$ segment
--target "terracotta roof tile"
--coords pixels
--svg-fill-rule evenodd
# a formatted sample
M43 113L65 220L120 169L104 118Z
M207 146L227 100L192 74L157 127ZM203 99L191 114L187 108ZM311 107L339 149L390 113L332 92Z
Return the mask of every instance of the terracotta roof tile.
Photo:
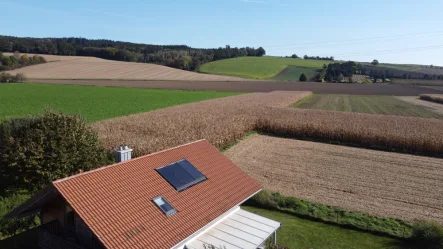
M107 248L117 249L136 248L171 248L244 200L262 188L257 183L205 140L203 140L175 148L99 169L57 181L53 183L66 200L98 237ZM155 169L183 159L186 159L209 179L181 192L177 192ZM152 202L152 198L162 195L179 212L169 218Z

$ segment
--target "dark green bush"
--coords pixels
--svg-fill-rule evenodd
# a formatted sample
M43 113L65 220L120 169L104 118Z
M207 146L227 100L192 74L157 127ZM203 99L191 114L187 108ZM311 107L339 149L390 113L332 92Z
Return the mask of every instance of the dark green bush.
M427 222L421 221L414 224L411 238L410 239L413 248L428 249L443 249L443 228L434 222Z
M97 134L88 128L83 119L78 116L69 116L54 112L48 111L43 116L12 119L0 123L0 195L5 196L7 191L14 192L18 190L27 190L31 193L42 188L52 181L78 173L80 169L86 171L102 166L109 163L107 153L99 143Z
M27 200L30 196L26 194L15 194L7 198L0 197L0 240L7 237L12 236L18 233L38 225L38 219L33 216L27 217L19 220L13 219L9 219L7 220L3 217L12 210Z

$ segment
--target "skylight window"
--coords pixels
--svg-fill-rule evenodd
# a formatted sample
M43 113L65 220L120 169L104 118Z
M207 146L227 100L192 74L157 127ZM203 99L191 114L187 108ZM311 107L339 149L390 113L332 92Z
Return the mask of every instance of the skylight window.
M208 178L199 171L188 161L185 159L180 161L179 161L163 167L157 169L160 175L178 191L180 192L197 184L207 179Z
M160 196L153 198L153 202L168 216L172 216L173 215L177 212L173 206L168 202L167 203L166 199L161 196Z

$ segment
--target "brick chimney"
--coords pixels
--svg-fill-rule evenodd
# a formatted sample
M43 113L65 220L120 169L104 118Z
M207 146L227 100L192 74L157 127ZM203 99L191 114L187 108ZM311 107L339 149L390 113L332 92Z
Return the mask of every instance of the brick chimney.
M117 163L127 161L132 159L132 153L133 149L130 149L128 146L124 145L119 145L121 146L114 151L115 155L115 160Z

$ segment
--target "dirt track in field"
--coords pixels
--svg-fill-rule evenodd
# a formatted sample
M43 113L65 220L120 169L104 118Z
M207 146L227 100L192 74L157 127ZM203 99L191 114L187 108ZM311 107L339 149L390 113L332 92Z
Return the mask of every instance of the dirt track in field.
M260 81L234 81L228 82L206 81L142 81L120 80L35 80L29 79L30 82L57 84L87 85L143 88L166 89L193 90L233 91L240 92L261 92L284 91L311 91L317 94L346 94L369 95L386 95L409 96L418 96L425 93L434 94L442 94L443 90L404 85L358 84L323 83L309 82L282 82Z
M267 189L279 192L284 195L293 196L315 202L368 213L379 216L394 217L410 220L418 219L435 220L443 225L443 159L439 159L356 148L258 135L252 135L224 153L238 165Z
M74 57L41 55L51 62L21 68L8 72L13 74L17 73L21 73L25 74L27 78L32 79L102 79L115 80L119 79L128 80L181 80L204 81L241 81L245 79L233 77L205 74L201 74L154 64L126 62L106 60L92 57Z

